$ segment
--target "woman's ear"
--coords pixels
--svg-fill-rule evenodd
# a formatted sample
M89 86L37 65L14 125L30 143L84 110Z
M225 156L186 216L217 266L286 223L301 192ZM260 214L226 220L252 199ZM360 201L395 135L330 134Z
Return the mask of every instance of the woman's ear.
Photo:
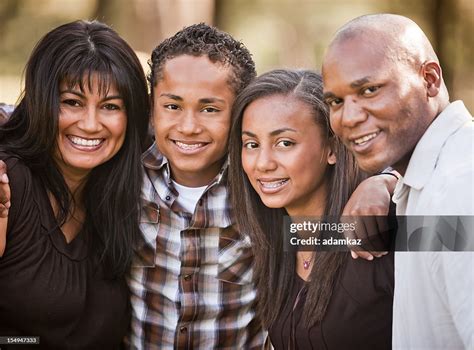
M336 164L336 154L331 150L328 152L328 156L327 160L328 164L332 165Z
M333 165L336 164L337 159L335 149L335 141L333 136L329 141L329 148L327 156L327 162L329 165Z

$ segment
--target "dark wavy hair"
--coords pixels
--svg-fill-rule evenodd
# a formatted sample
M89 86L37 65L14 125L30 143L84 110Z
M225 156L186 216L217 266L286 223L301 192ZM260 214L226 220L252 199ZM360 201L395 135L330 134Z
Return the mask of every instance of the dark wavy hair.
M232 74L228 82L236 95L256 76L255 65L250 53L244 44L234 39L231 35L216 28L202 23L186 27L171 37L163 41L155 48L149 61L149 65L151 69L148 79L151 87L152 100L153 102L153 88L162 77L161 75L163 66L167 60L181 55L206 56L213 62L217 62L232 67Z
M319 73L307 70L273 70L258 77L241 92L234 103L232 114L233 122L229 144L230 150L230 173L229 177L231 198L239 230L251 237L255 258L255 281L257 286L258 300L257 310L266 328L269 328L289 301L290 286L294 283L296 267L295 263L296 251L285 251L282 231L284 215L288 215L284 208L270 208L266 207L250 183L243 169L241 160L242 144L242 128L243 114L250 103L262 98L275 95L292 96L308 105L313 112L314 120L321 128L337 157L337 164L329 166L326 175L328 186L324 217L340 217L345 204L358 184L363 178L352 155L346 149L330 128L328 108L322 99L322 79ZM309 327L322 320L341 269L347 258L347 252L317 252L311 273L308 292L302 320Z
M60 97L59 85L64 82L71 87L77 85L83 90L85 84L91 85L92 75L99 77L99 93L104 93L113 83L123 99L127 116L126 136L122 147L114 157L91 171L84 186L85 220L81 231L93 238L93 248L97 249L111 277L122 276L130 266L133 245L139 234L139 199L142 181L140 158L149 120L149 103L146 78L137 56L129 45L111 28L100 22L76 21L59 26L45 35L34 48L25 69L25 87L18 106L7 123L0 128L0 142L3 149L23 159L34 175L39 177L46 188L59 203L58 226L64 223L73 205L73 197L53 157L57 144Z

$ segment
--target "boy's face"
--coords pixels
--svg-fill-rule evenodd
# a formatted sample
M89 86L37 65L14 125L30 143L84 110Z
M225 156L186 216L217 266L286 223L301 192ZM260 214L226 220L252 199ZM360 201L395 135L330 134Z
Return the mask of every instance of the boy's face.
M228 137L231 121L231 108L234 101L235 95L228 82L231 76L231 67L211 62L207 56L198 56L182 55L167 60L162 68L162 77L154 88L153 119L157 146L161 152L169 161L173 179L182 185L190 187L206 186L218 174L226 154Z

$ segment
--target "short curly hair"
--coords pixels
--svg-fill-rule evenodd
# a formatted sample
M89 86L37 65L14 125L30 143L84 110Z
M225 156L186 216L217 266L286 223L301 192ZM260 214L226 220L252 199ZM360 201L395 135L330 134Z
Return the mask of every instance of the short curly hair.
M236 40L229 34L204 23L189 26L184 28L173 36L160 43L154 50L148 63L151 69L148 79L151 86L152 95L153 97L153 89L162 77L162 69L166 60L182 55L202 56L206 56L213 62L218 62L232 67L232 75L229 80L229 84L236 95L254 79L256 75L255 64L250 53L243 43Z

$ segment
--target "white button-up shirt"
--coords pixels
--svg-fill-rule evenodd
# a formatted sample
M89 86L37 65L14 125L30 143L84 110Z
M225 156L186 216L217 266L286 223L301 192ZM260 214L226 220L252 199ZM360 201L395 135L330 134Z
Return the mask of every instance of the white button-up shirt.
M474 328L474 252L397 252L395 256L395 277L393 343L394 349L472 349ZM473 224L474 206L474 129L472 117L460 100L452 103L434 120L418 143L409 162L405 175L399 182L395 190L394 199L397 205L397 215L423 215L428 216L422 220L432 221L441 215L464 215L471 216L461 218L467 236L468 244L472 245L474 238ZM460 221L455 219L454 224L460 225Z

